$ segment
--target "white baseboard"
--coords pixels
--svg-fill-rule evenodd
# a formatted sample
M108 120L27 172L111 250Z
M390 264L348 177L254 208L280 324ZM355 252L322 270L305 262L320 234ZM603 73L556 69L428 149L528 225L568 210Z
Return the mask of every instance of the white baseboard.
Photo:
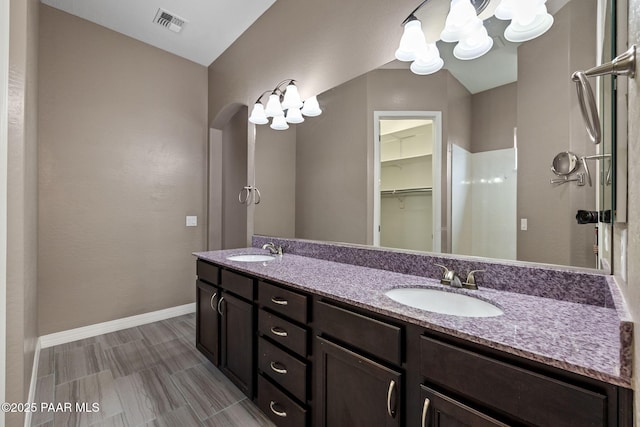
M195 312L195 303L192 303L161 310L128 317L105 322L51 334L46 335L39 337L40 348L46 348L75 341L121 330L174 317Z
M42 339L38 338L36 344L32 369L28 398L27 402L35 402L35 393L37 381L37 376L39 365L39 361L41 346L41 340ZM32 411L26 411L25 418L24 427L31 427Z

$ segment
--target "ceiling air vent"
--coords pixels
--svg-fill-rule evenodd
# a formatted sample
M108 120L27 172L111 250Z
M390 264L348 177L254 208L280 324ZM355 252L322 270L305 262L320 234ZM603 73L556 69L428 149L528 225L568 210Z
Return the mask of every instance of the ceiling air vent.
M153 22L158 24L174 32L179 33L186 21L182 18L181 18L170 12L166 11L159 8L153 21Z

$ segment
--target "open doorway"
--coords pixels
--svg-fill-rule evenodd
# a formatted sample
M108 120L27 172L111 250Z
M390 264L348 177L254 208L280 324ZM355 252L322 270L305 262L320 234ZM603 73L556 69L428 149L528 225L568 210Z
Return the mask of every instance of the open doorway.
M374 158L374 245L379 246L433 252L440 252L441 218L441 114L437 112L374 112L374 139L375 143Z

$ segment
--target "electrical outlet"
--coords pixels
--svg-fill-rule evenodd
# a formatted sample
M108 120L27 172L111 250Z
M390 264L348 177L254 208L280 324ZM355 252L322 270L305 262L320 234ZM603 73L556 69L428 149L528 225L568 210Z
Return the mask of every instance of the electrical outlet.
M521 218L520 229L522 231L527 231L528 227L528 222L527 218Z
M186 226L189 227L196 227L197 225L197 216L186 216Z

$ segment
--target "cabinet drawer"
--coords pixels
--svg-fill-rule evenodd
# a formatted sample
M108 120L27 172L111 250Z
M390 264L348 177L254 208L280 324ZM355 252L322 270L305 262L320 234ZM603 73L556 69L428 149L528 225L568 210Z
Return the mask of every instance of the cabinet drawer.
M471 400L531 424L556 427L567 426L606 426L607 396L597 393L499 361L423 336L420 343L421 359L421 373L428 382L437 384Z
M220 285L220 268L214 265L201 260L197 260L196 271L199 279L216 285Z
M302 427L306 426L306 410L297 404L263 377L259 374L258 379L258 395L257 402L258 406L274 423L280 427Z
M307 298L305 295L263 282L259 282L259 301L261 305L286 316L301 323L307 323Z
M261 309L259 312L259 318L258 327L260 334L267 336L274 341L290 349L301 356L306 358L307 352L307 330L296 325L274 314L269 313Z
M402 328L380 321L319 301L314 306L314 318L319 330L341 341L359 348L367 352L397 365L401 365Z
M307 364L303 362L272 344L263 338L259 338L259 369L267 376L282 386L295 397L303 402L307 400Z
M254 285L255 283L254 279L239 274L228 270L222 270L221 277L221 286L231 292L248 300L253 301L255 293L255 289Z
M439 427L455 425L479 427L508 427L508 425L463 404L447 396L421 385L421 399L422 405L421 426Z

